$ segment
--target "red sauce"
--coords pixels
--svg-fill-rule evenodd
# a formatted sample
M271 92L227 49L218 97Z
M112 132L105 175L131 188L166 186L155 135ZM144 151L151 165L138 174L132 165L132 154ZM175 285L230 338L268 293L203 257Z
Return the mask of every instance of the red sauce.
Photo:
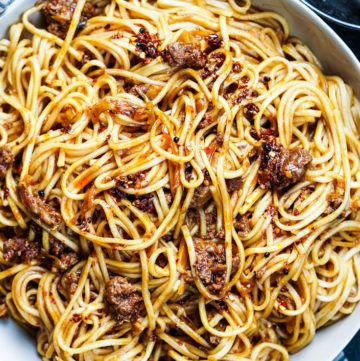
M83 176L85 177L80 177L80 178L74 181L74 187L77 188L81 189L85 187L90 181L90 178L87 176Z

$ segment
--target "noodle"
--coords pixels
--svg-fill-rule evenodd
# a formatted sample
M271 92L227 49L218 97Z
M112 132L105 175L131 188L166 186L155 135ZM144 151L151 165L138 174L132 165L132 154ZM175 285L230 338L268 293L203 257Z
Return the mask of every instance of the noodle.
M331 324L353 311L360 299L360 178L359 103L350 87L339 77L324 75L313 53L298 39L291 37L287 21L278 14L253 8L250 0L239 3L233 0L129 0L53 0L39 3L24 12L21 22L11 26L9 39L0 40L0 289L1 293L0 316L10 315L15 321L37 333L38 351L43 360L132 360L136 361L193 360L285 360L311 342L317 329ZM43 13L46 25L42 29L32 22L35 13Z

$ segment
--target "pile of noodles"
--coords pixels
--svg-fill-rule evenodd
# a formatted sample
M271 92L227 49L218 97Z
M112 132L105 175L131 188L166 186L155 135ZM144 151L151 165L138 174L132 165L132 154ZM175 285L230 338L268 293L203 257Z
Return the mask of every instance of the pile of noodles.
M351 88L339 77L324 75L315 57L301 41L291 37L288 25L280 15L251 8L250 0L244 2L213 0L118 0L94 2L97 12L80 32L76 30L85 1L79 0L66 39L59 38L32 22L32 15L41 11L41 3L25 11L20 22L10 28L9 39L0 40L0 146L10 146L16 160L0 183L0 210L1 244L10 229L28 234L29 241L34 241L34 224L41 228L41 246L46 251L54 238L78 254L80 261L65 273L48 269L37 259L20 264L5 261L1 253L0 292L6 298L0 309L37 334L38 352L44 360L150 360L286 360L310 342L318 328L332 323L353 311L359 301L360 252L360 148L359 135L360 108ZM264 128L274 130L279 142L287 149L303 148L310 152L313 160L303 179L284 190L263 190L258 183L259 160L255 151L260 140L255 136ZM135 44L141 27L159 38L159 53L175 42L198 42L204 47L204 37L217 33L222 39L222 47L213 51L224 54L221 66L207 77L197 69L172 66L160 56L148 59ZM227 271L224 289L220 296L209 292L192 267L196 260L194 236L207 238L206 215L216 211L216 229L224 234L208 241L224 245ZM114 276L123 276L137 289L144 302L144 311L135 323L117 323L104 303L105 284ZM17 185L30 176L35 190L44 192L44 199L58 202L62 220L60 227L52 229L21 203ZM120 191L137 197L151 193L154 209L150 212L143 211L128 197L117 197L113 190L120 185ZM201 207L189 208L192 199L205 180L210 187L211 199ZM244 215L251 223L246 233L235 230L233 221ZM143 175L135 187L121 187L119 180L135 174ZM129 91L136 85L147 85L154 91L151 97ZM240 189L229 193L227 181L241 177ZM250 104L255 104L258 111L252 119L245 115ZM75 292L69 292L68 278L77 276ZM239 257L239 268L232 274L231 265L235 254ZM198 126L209 113L212 121L204 126ZM217 346L209 341L211 337L218 337ZM334 196L341 200L335 206L331 202Z

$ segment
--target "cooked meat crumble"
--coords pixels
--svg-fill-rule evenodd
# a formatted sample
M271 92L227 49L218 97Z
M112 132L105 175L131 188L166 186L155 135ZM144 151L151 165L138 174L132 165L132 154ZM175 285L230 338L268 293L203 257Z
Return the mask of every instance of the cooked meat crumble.
M34 191L29 178L26 179L20 183L18 187L20 195L21 200L24 206L35 215L39 217L42 221L55 230L60 224L62 219L60 213L51 205L41 197L40 197L38 193Z
M52 240L50 247L49 255L43 251L42 256L42 260L44 264L50 268L54 273L58 271L65 271L79 262L79 257L76 252L72 251L71 249L67 248L65 244L57 240ZM50 257L54 255L56 257Z
M226 181L227 187L229 192L233 192L239 190L242 186L243 183L241 177L236 177L238 178L229 179Z
M29 263L33 260L37 260L41 265L49 269L54 273L65 271L75 264L79 262L79 256L74 252L69 249L61 242L57 240L52 240L51 243L49 252L41 248L40 238L39 233L32 242L25 237L16 236L5 240L3 244L3 253L5 261L20 263Z
M47 30L51 33L63 39L66 37L77 4L77 0L50 0L45 2L41 10L46 22L47 26ZM94 16L95 12L94 8L90 2L86 2L83 8L79 24L83 24L90 18Z
M289 150L279 143L275 137L270 135L262 135L263 142L261 147L259 147L259 152L261 163L258 175L259 182L262 189L281 189L293 184L302 179L308 166L312 160L310 153L306 150L299 148Z
M239 214L233 221L234 227L236 230L242 234L245 234L249 232L251 228L251 222L249 218L247 216Z
M214 208L210 211L205 213L206 228L206 232L204 235L200 234L200 229L196 234L196 236L200 237L205 240L210 240L216 238L223 239L225 235L224 230L223 228L217 230L217 212L216 208ZM200 217L198 212L196 212L194 217L196 224L200 224Z
M0 179L5 177L7 171L14 161L14 156L10 147L8 146L2 146L4 147L0 147Z
M169 45L163 55L164 60L172 66L183 66L195 69L200 69L204 67L206 63L206 57L202 51L199 44L191 43L176 42Z
M9 262L26 263L30 263L34 259L38 258L40 251L40 246L38 242L34 241L28 241L27 239L20 237L14 237L5 240L3 244L3 253L5 261Z
M204 175L204 181L200 186L195 189L193 196L190 203L189 208L193 208L200 207L204 205L211 199L211 195L210 186L211 179L208 172L205 170L203 171Z
M220 48L223 44L223 40L219 35L215 34L210 34L204 38L207 44L207 47L206 52L208 52L208 53Z
M134 286L129 283L125 278L118 276L107 282L105 289L104 297L108 312L121 324L125 322L132 322L136 321L140 314L142 306L142 298L136 290Z
M226 264L225 247L221 244L217 244L210 241L204 241L199 238L194 238L194 244L196 256L196 260L193 266L194 266L195 271L209 292L213 294L221 294L225 286ZM238 255L234 254L232 261L232 267L231 274L234 274L238 269L240 262Z

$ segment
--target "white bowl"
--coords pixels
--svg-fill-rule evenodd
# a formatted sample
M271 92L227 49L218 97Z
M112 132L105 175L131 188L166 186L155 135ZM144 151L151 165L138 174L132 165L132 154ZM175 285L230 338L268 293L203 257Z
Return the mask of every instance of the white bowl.
M262 8L273 10L285 16L291 27L291 33L299 37L315 54L322 64L326 73L340 75L353 87L358 97L360 97L360 63L348 47L325 22L298 0L254 0L254 4ZM304 349L291 357L291 361L332 361L352 338L359 328L360 308L358 306L354 313L333 325L318 331L312 343ZM0 359L12 361L39 361L34 340L11 321L0 322ZM6 35L8 26L17 21L21 13L31 5L32 1L24 0L0 0L0 38ZM2 9L8 4L6 11L2 14Z

